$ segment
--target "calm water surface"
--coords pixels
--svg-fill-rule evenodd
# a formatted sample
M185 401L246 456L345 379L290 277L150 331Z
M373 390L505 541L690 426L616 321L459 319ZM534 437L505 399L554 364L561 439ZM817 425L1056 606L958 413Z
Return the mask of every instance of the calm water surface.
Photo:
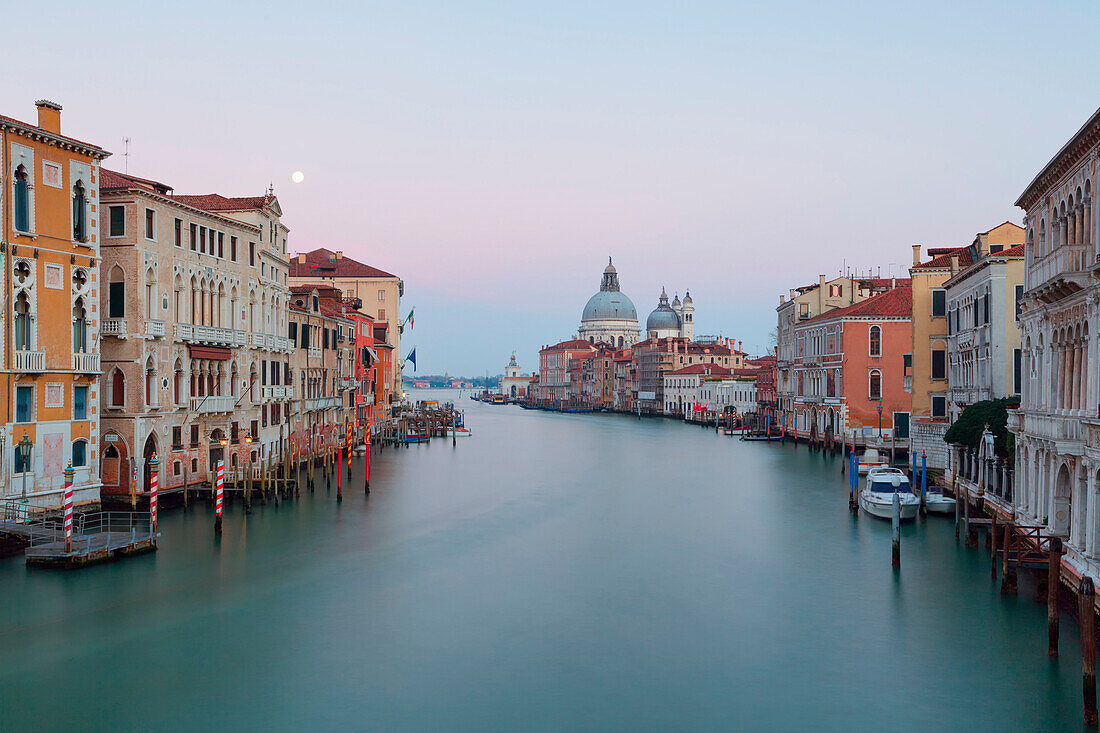
M72 573L27 569L21 558L0 561L0 683L4 731L36 728L193 729L657 729L858 730L869 729L1073 730L1080 726L1080 657L1074 622L1064 617L1061 661L1046 660L1045 611L1025 577L1018 597L1002 598L989 578L989 553L955 545L951 520L936 518L903 529L903 569L891 570L889 523L849 515L840 464L798 447L744 443L677 422L608 415L560 415L461 401L474 437L375 453L370 498L362 493L361 458L340 506L324 488L278 508L258 506L247 522L238 505L228 508L223 538L212 536L213 511L205 507L164 513L159 553Z

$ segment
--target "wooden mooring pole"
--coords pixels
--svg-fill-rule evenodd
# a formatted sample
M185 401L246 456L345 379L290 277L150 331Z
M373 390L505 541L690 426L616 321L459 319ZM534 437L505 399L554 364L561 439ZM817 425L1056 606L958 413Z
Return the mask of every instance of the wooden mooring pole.
M337 502L341 503L343 498L342 493L343 469L343 450L342 446L337 448Z
M892 519L892 567L896 568L900 567L901 549L901 544L900 531L901 521L900 517L901 513L900 495L896 490L893 494Z
M1096 651L1095 628L1095 589L1091 577L1085 575L1081 580L1078 597L1079 603L1079 618L1081 638L1084 723L1089 726L1098 726L1098 717L1096 695Z
M1058 601L1060 586L1060 567L1063 548L1061 538L1053 537L1050 540L1050 546L1047 585L1048 627L1048 658L1058 658L1059 621Z
M1011 539L1011 524L1005 523L1004 530L1002 548L1002 575L1001 594L1016 594L1018 589L1017 582L1017 576L1015 568L1011 563L1009 554Z
M997 525L997 518L995 513L991 513L991 523L989 535L991 546L991 579L996 580L997 576L997 544L998 540Z

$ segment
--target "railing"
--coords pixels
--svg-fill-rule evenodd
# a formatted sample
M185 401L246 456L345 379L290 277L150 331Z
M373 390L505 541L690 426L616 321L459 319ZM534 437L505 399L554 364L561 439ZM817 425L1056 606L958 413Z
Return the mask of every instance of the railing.
M198 342L220 344L234 344L234 331L231 329L209 326L200 326L196 325L194 328L194 340Z
M1021 413L1023 433L1054 440L1081 440L1081 418L1074 416L1063 416Z
M96 353L74 353L72 356L72 369L80 373L89 374L99 373L100 369L100 354Z
M164 337L166 333L165 324L163 320L146 320L146 335L151 338Z
M262 389L262 395L263 399L276 399L293 398L293 386L279 385L273 386L264 386Z
M213 396L208 396L190 397L190 411L202 414L224 412L226 413L235 411L236 397L231 396Z
M274 343L272 347L275 351L284 352L290 352L290 342L288 337L274 337Z
M321 347L315 346L308 346L308 357L312 359L313 358L320 358L322 351Z
M248 334L246 331L235 329L233 332L233 344L237 346L244 346L248 341Z
M251 336L250 343L249 345L256 348L264 348L266 344L266 335L262 333L252 333Z
M307 411L312 411L332 408L340 406L339 398L332 396L326 397L310 398L305 400L304 409Z
M44 351L27 351L17 350L13 352L13 367L16 371L27 372L40 372L45 370L46 366L46 357Z
M175 335L177 339L188 341L193 340L194 336L194 325L177 323L175 326Z
M1034 262L1029 269L1029 287L1033 288L1041 285L1058 275L1081 272L1091 268L1092 260L1087 245L1064 245Z
M152 530L149 512L96 512L75 515L73 526L73 544L76 549L87 552L106 547L110 538L109 533L137 536L142 535L141 539L147 539ZM30 547L36 547L64 540L64 529L60 516L42 519L39 531L35 531L30 534Z
M109 318L101 321L100 330L101 334L105 336L125 337L127 333L127 328L126 319L122 318Z
M351 390L355 389L359 387L359 384L354 378L346 377L339 380L339 388L342 390Z

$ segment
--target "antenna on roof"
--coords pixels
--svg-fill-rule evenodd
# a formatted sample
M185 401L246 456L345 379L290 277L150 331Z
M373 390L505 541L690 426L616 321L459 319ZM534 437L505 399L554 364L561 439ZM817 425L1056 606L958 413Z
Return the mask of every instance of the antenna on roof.
M123 143L124 151L123 155L124 159L124 172L128 174L128 163L129 153L130 137L123 136Z

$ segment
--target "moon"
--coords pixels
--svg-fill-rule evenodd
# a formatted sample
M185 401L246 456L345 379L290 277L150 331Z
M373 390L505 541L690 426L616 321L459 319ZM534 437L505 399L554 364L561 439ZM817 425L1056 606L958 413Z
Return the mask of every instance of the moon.
M299 184L303 182L305 177L304 173L301 171L296 171L292 173L291 177L292 183Z

